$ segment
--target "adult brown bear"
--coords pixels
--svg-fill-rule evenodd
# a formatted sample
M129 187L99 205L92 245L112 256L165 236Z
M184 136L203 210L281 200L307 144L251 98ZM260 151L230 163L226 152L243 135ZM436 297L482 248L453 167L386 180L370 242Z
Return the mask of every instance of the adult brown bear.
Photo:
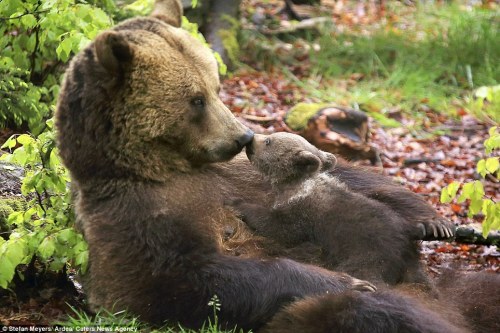
M253 138L253 133L238 122L218 98L219 82L217 65L210 51L185 31L164 22L179 23L179 19L172 18L166 13L157 17L131 19L99 35L94 42L75 57L67 71L57 110L57 123L60 153L71 174L76 194L76 208L79 224L89 245L89 270L84 282L89 301L92 306L127 310L152 323L163 324L166 320L178 322L191 327L200 327L212 311L208 302L216 294L222 304L219 320L230 327L255 328L266 322L282 305L307 295L333 294L350 289L373 290L371 284L346 275L284 259L240 258L224 254L218 235L217 224L239 220L233 211L222 206L232 186L212 163L227 160L237 154ZM159 1L160 5L168 7L168 1Z
M272 243L264 241L260 253L254 245L255 238L241 222L236 212L225 204L237 200L251 200L265 206L269 204L270 187L253 169L243 155L225 163L252 139L253 134L237 122L218 97L219 81L216 62L210 52L186 32L178 28L181 11L178 1L159 0L152 17L128 20L98 36L96 40L75 57L67 71L56 114L60 153L72 176L79 226L89 244L90 266L84 283L91 306L128 310L155 324L170 320L197 327L212 313L207 302L216 294L222 303L220 318L222 323L249 328L257 327L269 320L279 307L297 298L352 289L371 290L371 284L345 275L284 259L265 259L266 254L276 253ZM432 209L413 194L360 169L352 170L345 166L338 169L352 189L392 204L394 210L422 225L426 231L440 229L443 237L448 231ZM227 252L240 253L240 257L230 256ZM378 186L379 191L370 187L371 182ZM406 209L414 210L416 219ZM241 244L238 249L229 244ZM391 195L393 187L398 195Z

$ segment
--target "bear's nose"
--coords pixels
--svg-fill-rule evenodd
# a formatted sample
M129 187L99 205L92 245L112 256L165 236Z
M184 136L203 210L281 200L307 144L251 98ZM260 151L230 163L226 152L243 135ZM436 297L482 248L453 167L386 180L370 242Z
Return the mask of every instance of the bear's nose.
M237 143L239 148L241 149L251 142L252 142L254 136L254 132L252 130L248 129L245 134L236 140Z

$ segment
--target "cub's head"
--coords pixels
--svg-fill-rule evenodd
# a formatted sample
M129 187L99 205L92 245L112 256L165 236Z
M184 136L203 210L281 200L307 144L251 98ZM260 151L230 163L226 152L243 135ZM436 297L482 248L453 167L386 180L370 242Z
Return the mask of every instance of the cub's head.
M178 0L158 0L151 17L131 19L97 36L94 42L76 56L67 70L57 109L57 125L59 146L62 158L74 177L80 180L96 177L119 177L130 176L155 180L166 180L171 172L186 172L203 164L228 160L238 153L253 138L253 133L237 121L218 96L220 85L217 64L210 50L180 27L182 8Z
M270 135L255 135L252 143L247 146L246 152L249 159L254 166L275 185L279 185L290 184L302 181L320 172L332 169L336 163L336 157L332 154L319 150L302 137L291 133L275 133Z

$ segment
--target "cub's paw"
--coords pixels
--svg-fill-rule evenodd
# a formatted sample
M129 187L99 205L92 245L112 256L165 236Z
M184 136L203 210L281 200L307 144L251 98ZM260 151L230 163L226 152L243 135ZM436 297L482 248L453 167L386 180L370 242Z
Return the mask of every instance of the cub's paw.
M374 285L367 281L354 278L353 277L352 284L351 290L355 290L369 292L375 292L377 289Z
M418 231L418 235L417 239L424 240L437 240L450 239L454 238L456 229L455 225L450 221L444 218L440 217L436 217L436 218L418 223L417 225Z

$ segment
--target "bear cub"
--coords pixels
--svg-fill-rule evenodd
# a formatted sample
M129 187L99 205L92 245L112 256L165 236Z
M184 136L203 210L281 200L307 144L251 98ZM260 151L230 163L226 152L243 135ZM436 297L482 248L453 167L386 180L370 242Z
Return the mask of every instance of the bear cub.
M336 159L334 155L318 149L301 137L290 133L276 133L268 136L256 135L246 151L250 161L271 183L276 196L270 214L252 204L240 203L238 208L241 212L246 223L258 233L275 239L285 246L295 246L309 241L321 246L327 268L343 271L370 281L392 285L405 282L428 284L428 280L421 266L417 244L414 235L419 232L418 228L401 217L383 203L352 191L349 187L330 172L336 166Z

